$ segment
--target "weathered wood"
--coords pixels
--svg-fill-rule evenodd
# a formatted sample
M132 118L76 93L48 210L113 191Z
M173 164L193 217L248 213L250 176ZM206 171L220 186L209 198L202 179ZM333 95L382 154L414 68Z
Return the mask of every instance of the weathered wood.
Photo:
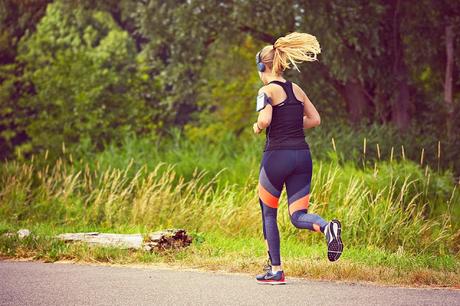
M31 233L30 230L26 229L21 229L14 233L8 232L1 235L4 237L19 237L17 238L21 239L28 237Z
M144 250L152 250L159 251L167 249L185 247L191 244L192 238L186 234L186 231L182 229L169 229L157 232L148 234L145 242L144 243Z
M143 245L143 238L141 234L123 234L105 233L92 232L88 233L69 233L61 234L56 237L67 242L78 241L82 241L93 245L116 246L114 247L125 248L140 249Z
M185 247L191 244L192 238L186 234L186 231L182 229L168 229L148 234L145 237L141 234L125 234L103 233L96 232L80 233L65 233L56 236L58 238L67 242L80 241L94 245L112 246L120 248L131 249L143 249L149 251L161 251L167 249L172 249Z

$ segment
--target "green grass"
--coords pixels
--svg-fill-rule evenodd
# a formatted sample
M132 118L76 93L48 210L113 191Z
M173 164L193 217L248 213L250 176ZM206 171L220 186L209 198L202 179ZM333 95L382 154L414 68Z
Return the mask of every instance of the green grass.
M190 233L194 238L192 245L187 248L179 250L170 250L159 254L142 251L125 250L113 248L89 246L78 243L68 244L50 237L63 232L96 230L103 231L102 229L84 227L59 228L42 224L28 227L32 231L32 235L22 240L14 237L0 239L0 255L9 258L25 258L53 262L62 260L78 262L121 264L167 264L172 266L255 274L260 272L265 259L264 241L260 238L243 236L229 237L223 234L209 233ZM287 275L312 279L358 281L375 282L379 283L424 286L445 286L454 287L460 285L460 269L459 258L451 255L436 256L428 255L413 255L402 252L391 252L373 247L347 247L339 262L331 263L327 261L325 243L309 244L295 239L282 237L281 245L282 261ZM1 223L2 230L16 231L19 227Z
M121 148L110 146L102 153L75 161L70 152L64 152L58 161L48 161L46 154L24 161L9 161L0 165L0 232L10 228L29 227L45 236L58 232L95 231L128 233L153 231L166 228L183 228L192 233L200 233L207 241L201 245L196 244L187 250L159 256L118 250L65 245L48 239L17 241L1 239L0 246L3 256L42 258L48 260L63 259L118 262L137 262L164 261L216 269L221 265L229 270L257 272L266 251L262 238L260 210L256 191L258 165L261 155L259 140L243 141L237 145L231 137L218 144L175 138L163 141L157 147L154 140L132 138ZM451 172L424 167L412 161L399 158L350 161L342 158L340 152L330 148L325 159L317 159L313 150L314 163L310 211L322 215L325 219L340 218L344 227L343 236L347 249L340 264L332 266L325 260L323 238L319 235L295 228L290 222L285 195L281 197L278 220L282 241L281 254L293 275L329 279L348 279L403 283L454 285L459 279L448 275L458 272L460 245L460 193Z
M119 228L143 226L154 229L169 227L181 227L194 231L223 233L229 236L242 235L257 237L260 233L260 210L256 193L257 176L248 176L244 184L228 184L218 175L212 177L204 171L195 170L189 180L179 175L172 165L160 164L152 170L143 165L131 174L132 162L122 169L108 167L103 170L91 170L87 166L84 171L71 164L66 164L59 160L53 167L40 168L33 163L5 163L1 172L0 214L8 223L15 224L23 221L40 223L44 222L58 226L93 226L109 228ZM458 208L459 196L455 185L441 174L429 172L426 177L422 169L410 162L382 162L371 169L358 169L351 164L339 165L334 162L319 162L315 166L312 188L311 211L319 214L326 219L339 218L349 229L342 234L352 246L369 245L388 250L441 255L458 252L459 230L454 210ZM293 228L289 218L286 201L284 193L280 203L279 228L287 236L317 244L319 238Z

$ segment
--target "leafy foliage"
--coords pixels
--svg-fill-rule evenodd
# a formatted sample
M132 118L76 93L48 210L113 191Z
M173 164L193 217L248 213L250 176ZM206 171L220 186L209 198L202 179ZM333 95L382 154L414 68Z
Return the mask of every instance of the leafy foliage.
M292 31L308 32L317 36L323 49L318 62L302 66L302 73L287 72L285 76L302 86L321 114L323 125L328 131L338 126L356 135L363 123L371 129L374 123L397 127L403 138L418 140L417 146L406 145L408 156L418 156L420 147L431 148L441 140L444 158L440 166L452 167L459 173L460 124L458 118L460 78L457 58L454 64L453 91L454 109L449 109L443 98L445 67L445 26L453 26L455 50L460 42L459 7L452 2L424 0L415 9L409 1L313 1L309 0L277 1L162 1L154 0L136 1L43 0L39 1L4 1L0 6L0 55L0 132L1 158L48 150L54 154L59 151L63 142L83 155L91 151L100 151L107 142L120 143L124 134L169 134L174 127L185 128L187 137L192 139L205 138L217 143L229 130L238 138L249 138L250 120L254 120L253 101L259 83L254 65L254 54L263 46Z
M58 2L47 7L47 13L37 26L36 32L24 38L20 43L18 61L25 67L22 80L30 90L20 98L20 105L34 115L26 128L30 140L20 147L25 150L49 148L51 152L56 152L64 144L83 150L91 150L98 147L102 149L103 141L116 141L122 135L130 131L139 131L151 127L151 114L140 94L142 83L137 67L136 54L133 42L126 32L121 30L113 21L110 15L104 12L77 10L66 13Z

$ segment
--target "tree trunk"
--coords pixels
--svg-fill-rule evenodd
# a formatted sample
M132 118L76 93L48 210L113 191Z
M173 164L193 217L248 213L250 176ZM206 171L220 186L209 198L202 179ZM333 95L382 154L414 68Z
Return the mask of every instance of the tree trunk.
M345 100L347 109L348 117L349 120L352 125L358 123L369 116L371 102L369 98L366 94L366 90L364 86L358 79L351 77L344 83L340 81L333 77L328 68L323 64L318 62L316 67L327 81L329 82L342 97Z
M454 54L454 34L452 25L448 25L445 29L446 41L446 67L444 89L444 99L446 107L448 113L447 124L447 129L448 139L452 138L453 112L454 108L453 101L453 76Z
M367 119L369 115L369 100L365 93L363 86L358 80L354 78L349 78L343 86L343 88L341 91L342 95L346 102L349 120L352 124L356 124L360 122L364 119Z
M394 60L393 65L393 77L395 81L395 89L392 101L392 122L401 130L406 130L409 126L411 117L410 114L411 105L408 82L408 74L407 67L404 60L404 54L400 30L401 16L401 0L390 1L390 9L392 16L392 42L393 40L392 48L392 52Z
M407 82L407 78L405 77L406 69L402 72L395 72L396 82L396 96L393 101L392 108L392 121L399 129L403 131L407 129L410 123L411 118L410 115L410 101L409 88Z

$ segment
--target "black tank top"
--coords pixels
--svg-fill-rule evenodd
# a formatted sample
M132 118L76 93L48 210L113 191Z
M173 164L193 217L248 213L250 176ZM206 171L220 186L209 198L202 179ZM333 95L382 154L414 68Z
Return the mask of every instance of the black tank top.
M265 151L287 149L292 149L296 150L309 149L309 146L305 139L305 135L303 127L303 120L304 106L302 101L297 100L293 91L292 83L289 81L284 82L276 81L272 81L268 84L274 83L280 86L284 89L287 97L283 102L273 107L272 118L270 125L266 130L266 140L264 152Z

